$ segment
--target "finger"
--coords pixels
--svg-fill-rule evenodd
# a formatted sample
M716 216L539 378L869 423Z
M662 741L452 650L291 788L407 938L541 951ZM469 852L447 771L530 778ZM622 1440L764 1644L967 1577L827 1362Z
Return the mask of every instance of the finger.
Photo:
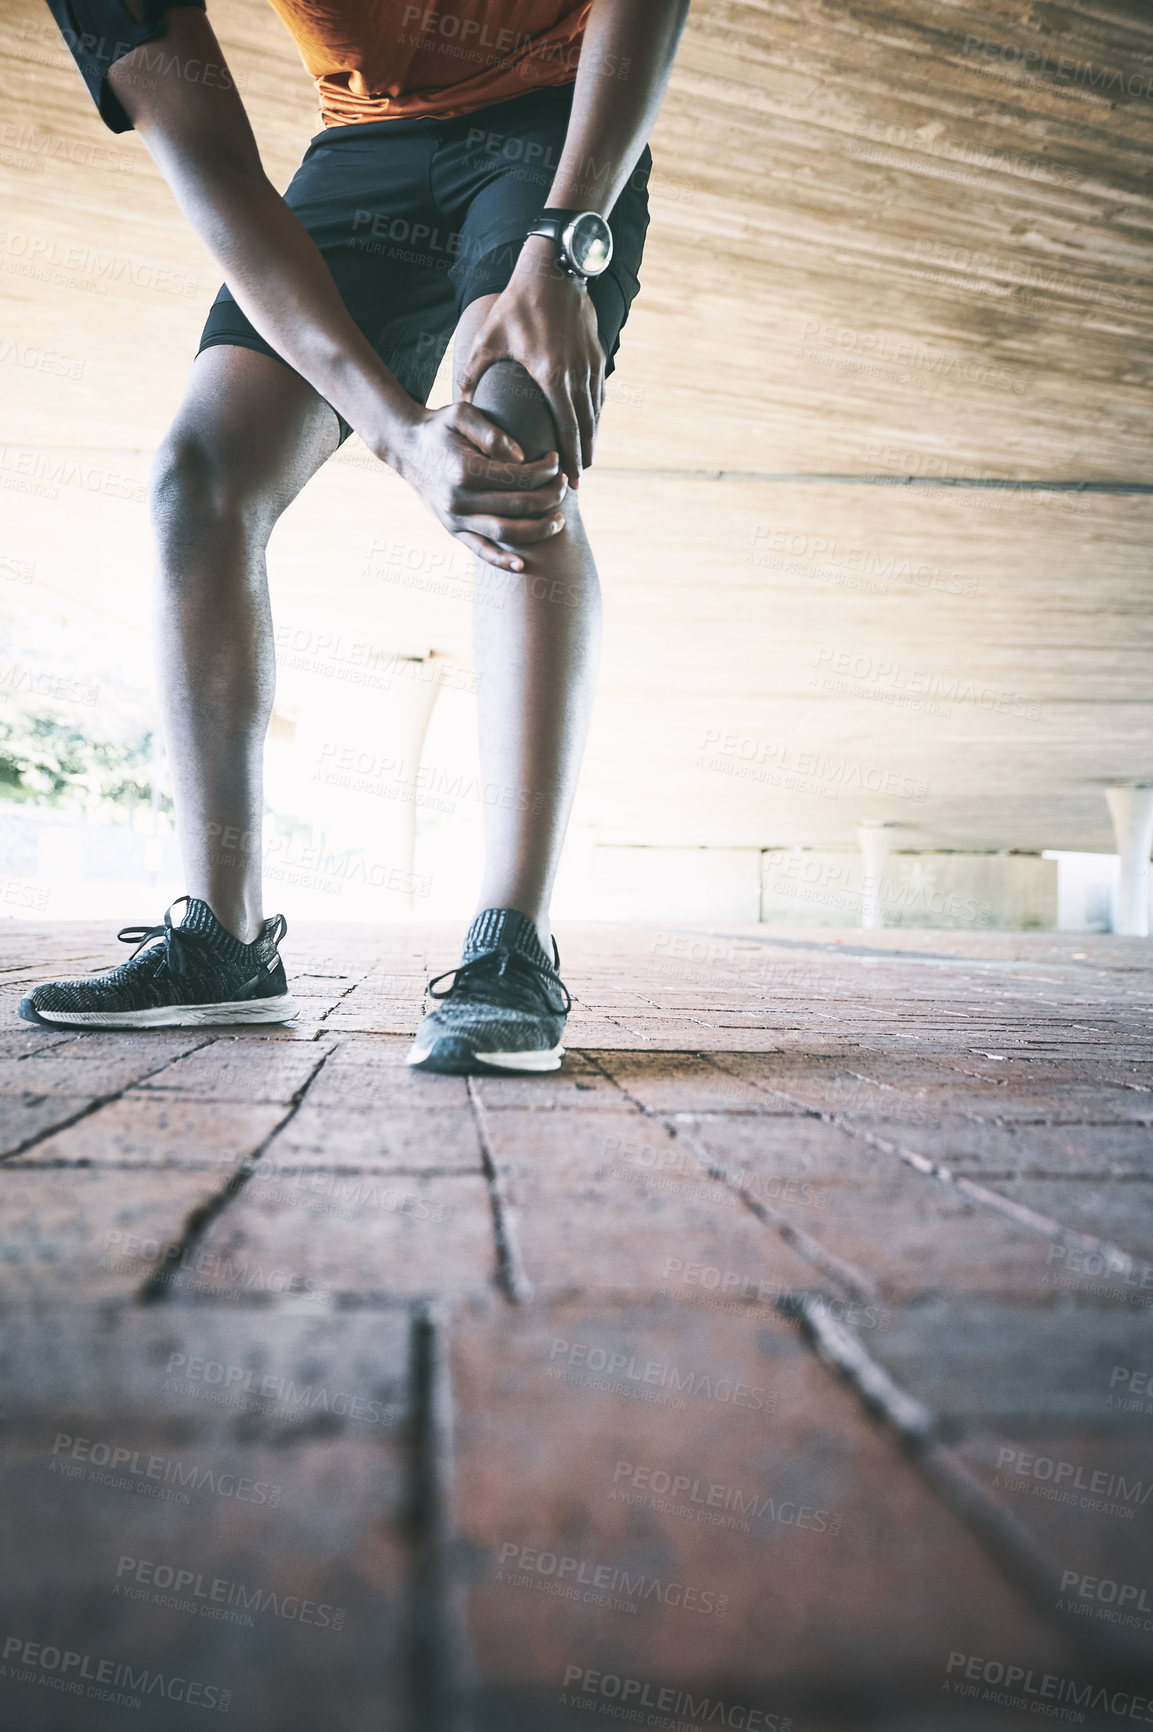
M470 491L505 490L512 492L535 491L561 479L559 453L553 452L529 463L498 463L472 452L465 452L459 487Z
M496 492L487 493L465 489L459 489L452 502L452 508L455 514L462 517L478 514L487 514L508 518L538 518L555 514L569 492L565 477L556 477L552 483L535 491L514 493Z
M499 461L524 464L526 454L516 441L469 403L459 402L453 405L452 423L455 429L488 457Z
M590 468L592 463L596 436L595 383L591 375L586 379L583 389L578 392L574 404L579 425L581 460L583 468Z
M462 400L470 401L481 378L495 360L502 358L494 352L490 352L488 344L477 342L473 347L468 360L458 381L457 390Z
M562 513L556 513L549 517L540 519L511 519L490 515L472 515L458 520L462 528L487 540L511 547L529 547L549 540L564 529L565 521Z
M524 561L516 553L501 547L492 541L466 530L456 531L456 539L485 563L500 569L517 572L524 571Z
M561 387L546 391L558 434L561 467L575 491L579 486L581 473L581 444L578 418L573 404L569 379L565 376Z

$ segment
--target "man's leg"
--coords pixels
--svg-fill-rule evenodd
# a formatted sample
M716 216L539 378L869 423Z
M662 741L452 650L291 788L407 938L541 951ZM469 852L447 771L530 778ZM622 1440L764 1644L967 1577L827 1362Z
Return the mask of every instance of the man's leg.
M508 574L478 563L478 594L474 626L485 849L484 878L478 908L514 908L536 923L545 951L551 956L549 906L588 733L600 646L601 609L599 579L573 493L564 502L565 529L548 541L523 549L524 572ZM475 406L516 439L529 460L558 448L551 412L537 385L519 364L505 361L488 369L474 395ZM458 369L496 297L474 300L461 319L456 345Z
M159 555L158 634L163 713L188 893L207 902L222 925L247 944L257 936L262 923L261 880L262 759L276 682L265 556L266 545L277 518L336 448L340 437L335 413L304 380L269 356L239 347L219 346L206 349L195 362L183 404L157 457L154 470L153 515Z

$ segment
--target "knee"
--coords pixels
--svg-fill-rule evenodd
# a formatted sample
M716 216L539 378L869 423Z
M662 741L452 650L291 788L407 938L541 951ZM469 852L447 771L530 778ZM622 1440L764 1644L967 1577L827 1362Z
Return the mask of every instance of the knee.
M556 427L546 397L520 362L502 360L494 363L485 371L476 387L473 397L474 406L519 443L527 460L532 461L557 448L558 443Z
M202 529L212 526L254 528L270 511L261 489L254 486L243 458L228 452L210 437L176 424L157 451L152 468L151 491L153 513L159 527L193 521ZM270 528L276 513L271 513Z

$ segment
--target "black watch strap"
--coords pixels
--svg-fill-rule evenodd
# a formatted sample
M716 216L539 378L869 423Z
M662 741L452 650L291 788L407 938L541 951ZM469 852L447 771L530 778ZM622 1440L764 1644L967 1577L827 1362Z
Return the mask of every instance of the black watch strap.
M535 221L526 238L542 237L552 241L556 249L558 268L586 283L591 279L591 273L585 271L573 260L564 244L564 235L569 226L586 214L592 214L578 208L570 209L546 207Z
M560 252L562 236L566 227L581 212L565 210L553 207L544 209L540 214L529 231L528 238L538 237L551 239Z
M538 221L541 225L550 225L559 234L568 223L585 212L578 208L569 209L558 207L547 207L541 211Z

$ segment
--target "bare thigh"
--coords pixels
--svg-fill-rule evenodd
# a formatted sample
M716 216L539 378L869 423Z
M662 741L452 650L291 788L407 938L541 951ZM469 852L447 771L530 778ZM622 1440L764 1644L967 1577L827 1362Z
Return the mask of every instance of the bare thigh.
M460 380L476 339L489 313L499 297L496 293L473 300L462 314L455 334L453 364L454 386L454 396L459 399L460 391Z
M339 446L339 425L334 411L305 380L280 362L260 352L220 344L203 351L194 361L182 403L157 458L156 483L159 504L170 486L207 492L209 507L248 506L278 515Z

